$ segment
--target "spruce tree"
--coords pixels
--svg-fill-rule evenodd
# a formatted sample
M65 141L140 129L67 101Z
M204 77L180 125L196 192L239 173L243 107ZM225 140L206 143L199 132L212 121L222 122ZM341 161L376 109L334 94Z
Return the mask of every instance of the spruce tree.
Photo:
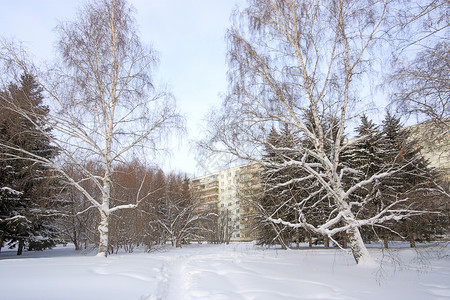
M290 131L286 123L280 133L273 127L269 133L265 147L265 154L262 162L263 170L261 173L261 178L264 188L264 192L260 201L259 242L263 244L268 244L279 243L283 248L287 248L291 240L294 238L298 239L298 230L292 228L284 225L271 222L267 220L267 217L276 218L282 218L295 223L297 218L296 209L296 202L298 197L299 189L298 184L290 181L295 177L296 167L285 163L296 159L296 154L295 147L298 142L295 137Z
M41 132L36 129L37 116L41 117L48 113L48 109L43 103L42 90L32 76L28 74L23 74L20 79L19 84L10 84L7 91L2 91L0 99L0 113L1 117L0 130L0 138L3 144L8 146L2 147L0 155L0 186L2 190L0 194L0 230L2 242L7 241L12 246L18 245L18 255L20 255L25 245L31 250L47 248L55 245L57 230L53 223L53 218L57 215L56 210L55 199L57 184L57 179L48 179L51 175L50 171L40 164L29 160L22 159L25 155L33 155L50 159L54 158L57 154L54 147L49 143L50 126L46 132ZM26 118L14 111L13 106L18 106L32 113ZM29 153L26 154L22 151L14 150L19 147Z
M258 240L260 244L269 244L279 243L284 249L288 246L285 240L285 226L273 223L267 220L268 215L269 216L279 217L284 212L277 209L281 199L278 197L277 192L273 187L278 183L276 168L274 165L281 162L277 148L280 144L280 135L276 129L273 127L268 135L266 144L265 145L265 154L262 161L263 169L261 173L261 181L264 188L264 192L259 202L259 214L255 217L257 218Z
M403 236L408 238L411 247L415 247L415 239L421 237L426 239L431 237L431 233L440 233L443 229L436 220L442 217L436 213L439 209L436 205L436 202L439 198L432 192L435 184L436 179L439 175L437 171L429 166L429 162L422 156L418 143L402 125L399 118L387 113L383 123L383 134L385 136L390 165L398 170L390 180L385 180L384 184L387 197L404 199L403 208L414 209L418 211L417 215L398 223L392 224L392 228ZM443 222L441 226L446 226Z
M386 140L380 128L365 115L361 115L360 124L356 129L357 135L354 142L343 155L347 166L355 170L353 174L345 179L346 185L350 186L367 179L385 169L387 160L386 144ZM357 215L369 215L381 210L383 206L382 191L382 185L380 180L375 180L372 184L361 186L356 192L351 195L353 201L361 203L358 207ZM372 228L362 228L361 230L364 240L371 240L375 238Z
M349 186L367 179L374 175L389 172L390 176L376 180L372 184L360 187L358 191L352 194L352 201L360 203L355 214L362 216L375 214L395 203L391 210L396 211L407 210L411 212L410 217L399 221L392 221L384 222L383 226L377 227L363 228L362 232L365 240L382 239L386 248L388 247L388 241L396 236L408 237L412 247L414 244L414 236L424 235L429 232L432 225L435 232L440 232L435 219L440 217L436 214L427 212L436 211L436 196L434 183L437 176L436 171L431 168L420 152L420 148L415 140L409 136L408 130L404 129L399 119L387 112L381 129L365 116L362 116L360 125L357 129L357 139L345 154L348 167L355 170L354 174L346 179Z

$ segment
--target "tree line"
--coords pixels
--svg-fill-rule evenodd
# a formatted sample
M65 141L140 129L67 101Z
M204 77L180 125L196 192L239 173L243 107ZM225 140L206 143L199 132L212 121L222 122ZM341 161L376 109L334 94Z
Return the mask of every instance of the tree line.
M437 138L448 136L449 65L448 52L448 1L416 1L370 0L358 1L332 0L248 0L248 7L234 10L230 27L226 34L229 85L221 109L210 112L204 139L198 142L199 148L207 152L226 152L240 159L263 162L264 196L261 200L259 220L282 244L301 232L335 241L345 238L357 263L369 263L372 259L363 241L374 235L386 240L395 232L412 236L420 233L413 227L426 216L433 216L435 201L415 201L420 198L430 199L438 192L448 204L449 195L437 182L416 149L410 147L394 116L387 116L381 131L364 116L371 104L365 91L382 86L393 101L388 105L403 116L416 116L417 120L431 121L439 132ZM136 245L167 241L179 246L188 234L192 236L212 229L208 222L214 213L192 209L195 197L191 198L184 178L174 174L164 175L146 163L162 151L170 133L184 131L184 119L177 109L171 92L151 80L158 60L153 49L140 42L132 7L124 0L88 1L80 10L75 21L61 22L57 27L57 56L53 65L42 70L29 60L29 56L18 44L2 39L0 49L2 118L1 129L1 222L2 242L16 240L20 248L44 240L52 241L54 232L59 230L54 221L59 207L67 208L66 233L75 241L96 240L100 256L122 248L132 249ZM361 117L358 138L346 139L348 122ZM135 229L145 233L140 237L133 233ZM406 228L396 227L403 220ZM161 214L170 221L160 220Z

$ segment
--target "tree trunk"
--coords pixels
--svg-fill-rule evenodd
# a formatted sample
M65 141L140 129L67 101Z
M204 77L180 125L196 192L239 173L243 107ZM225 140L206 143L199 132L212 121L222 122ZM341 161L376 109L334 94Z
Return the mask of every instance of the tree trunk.
M384 246L384 248L388 249L389 248L388 241L389 243L388 236L387 234L383 236Z
M103 210L99 213L101 213L101 219L100 224L98 228L100 234L99 247L98 253L97 256L104 256L106 257L108 253L108 244L109 234L108 230L109 226L109 213L108 213Z
M309 248L312 248L313 243L312 239L312 235L313 234L309 233Z
M297 249L301 248L299 247L300 241L300 230L301 229L297 228L295 230L295 237L296 245L296 249ZM299 217L298 214L298 210L295 210L295 218L297 221Z
M357 227L353 227L348 230L347 233L351 247L353 256L357 264L373 264L374 262L367 249L365 246L362 238L358 228Z
M228 212L228 208L226 211L226 220L225 225L226 223L225 234L225 239L227 246L229 243L229 234L228 221L228 217L229 213Z
M326 234L324 237L324 248L327 249L329 248L329 238Z
M76 217L75 215L72 220L73 220L72 225L72 240L74 244L75 248L76 251L80 250L81 245L81 241L79 239L77 232L76 226L77 222Z
M1 250L3 246L3 234L0 234L0 252L1 254Z
M79 242L77 232L74 226L73 231L73 235L72 237L76 252L77 251L81 250L80 249L80 244L79 246L80 240Z
M412 248L416 248L415 239L414 240L414 235L410 227L408 225L408 236L410 244L411 249Z
M22 239L20 239L19 242L18 246L17 255L22 255L23 251L24 244L24 240Z
M347 235L346 233L342 233L342 246L345 250L346 249L348 248L347 241Z

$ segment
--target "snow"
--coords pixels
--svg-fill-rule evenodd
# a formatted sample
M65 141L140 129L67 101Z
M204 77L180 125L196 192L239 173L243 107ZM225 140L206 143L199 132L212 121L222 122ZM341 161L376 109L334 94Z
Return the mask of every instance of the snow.
M0 190L6 191L6 192L11 194L14 195L21 195L22 193L22 192L15 190L9 187L1 187Z
M450 299L450 246L423 247L417 252L407 248L397 248L387 252L377 248L368 248L379 264L374 267L356 265L352 256L337 249L306 249L286 251L278 249L257 247L250 243L225 245L191 244L179 249L165 247L151 253L118 254L107 257L96 257L94 253L77 252L70 246L39 252L25 252L23 257L16 257L12 251L1 251L0 256L0 281L3 286L0 299L109 299L164 300L187 299L233 299L237 300L264 299L378 299Z

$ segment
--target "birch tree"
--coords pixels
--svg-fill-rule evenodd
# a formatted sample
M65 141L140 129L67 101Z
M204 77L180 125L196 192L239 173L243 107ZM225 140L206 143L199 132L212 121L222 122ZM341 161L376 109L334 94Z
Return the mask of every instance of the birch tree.
M182 128L182 119L176 110L173 97L164 88L160 88L153 84L151 73L157 62L157 55L152 49L142 44L138 35L132 8L123 0L89 1L79 10L75 21L63 22L56 27L59 37L57 45L60 60L44 75L40 75L30 65L17 46L2 42L2 58L9 71L14 69L26 70L28 74L33 74L44 90L51 112L47 118L54 134L48 137L61 153L58 161L44 159L22 149L16 149L26 154L28 159L55 169L70 184L80 191L94 209L98 211L100 217L98 254L106 257L108 248L109 220L111 214L118 210L136 207L147 196L139 192L135 202L112 207L110 202L113 183L114 167L135 156L148 157L163 149L161 143L169 130ZM10 109L14 110L35 123L45 133L43 122L11 103ZM85 168L83 162L87 160L98 161L102 166L94 173ZM83 174L82 179L74 178L65 170L69 164L76 172ZM89 181L95 187L99 197L84 188L83 183Z
M294 134L312 146L296 148L298 159L287 158L272 167L281 169L291 165L301 169L303 175L291 180L298 183L314 178L319 184L317 192L322 197L306 197L297 203L298 218L295 223L272 216L268 218L272 222L296 228L300 227L317 235L332 237L340 233L347 233L352 253L358 264L373 261L363 242L359 228L409 216L415 212L407 210L396 210L393 204L370 216L360 218L354 213L364 202L350 201L350 196L361 187L396 172L388 168L349 187L344 184L343 178L358 171L344 165L341 160L341 154L351 143L344 144L345 127L349 119L355 116L359 91L363 86L362 80L368 73L372 57L370 52L382 36L390 1L262 0L249 1L249 8L236 12L233 26L228 31L229 89L220 112L212 112L209 117L208 138L199 143L203 149L228 152L245 159L254 160L260 158L265 139L271 127L288 124ZM313 208L325 201L330 204L331 212L324 217L324 222L315 226L301 208L307 206ZM303 117L311 113L312 127Z
M432 121L440 131L439 137L446 134L450 131L450 49L450 18L449 14L450 6L449 2L445 0L423 0L402 3L401 9L399 9L397 25L394 29L397 45L393 57L393 72L388 78L393 89L391 93L391 104L404 115L417 117L421 121Z

